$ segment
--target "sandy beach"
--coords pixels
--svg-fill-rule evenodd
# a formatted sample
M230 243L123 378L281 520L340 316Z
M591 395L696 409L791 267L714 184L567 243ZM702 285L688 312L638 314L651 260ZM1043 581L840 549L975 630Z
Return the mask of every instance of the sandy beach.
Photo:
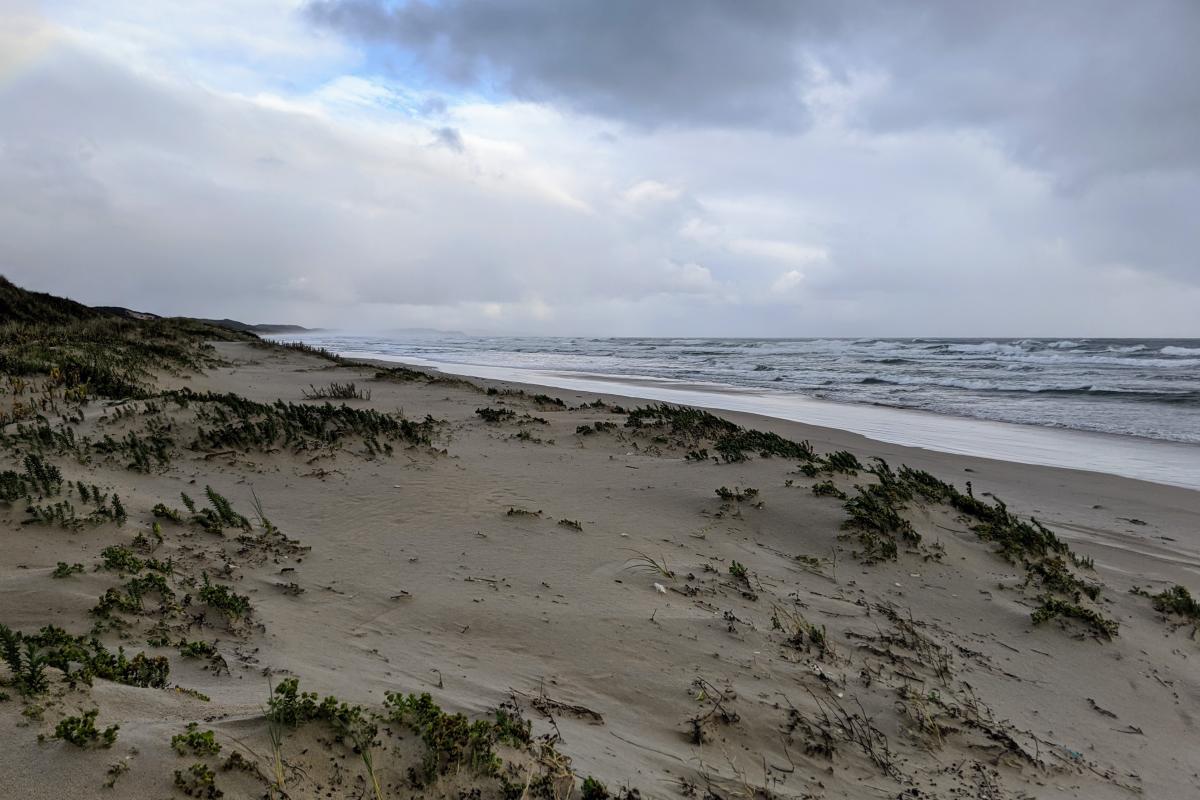
M272 0L180 3L0 0L0 800L1200 800L1200 80L1200 2L639 2L631 0Z
M715 457L730 426L626 413L647 401L351 363L254 341L222 341L205 368L158 373L155 398L90 403L70 422L46 417L92 443L159 434L165 459L146 454L146 469L130 469L128 450L43 443L40 457L59 468L77 519L32 519L24 501L0 504L6 555L0 562L0 622L30 637L46 624L170 664L163 681L75 680L51 664L43 692L22 696L9 669L0 710L0 795L7 797L353 797L781 797L1181 798L1200 791L1195 749L1200 696L1195 620L1153 598L1175 584L1200 589L1200 492L1113 476L938 453L739 412L718 415L760 436L734 460ZM267 418L223 398L323 407L313 391L352 382L363 397L331 403L412 422L408 429L342 415L321 434L237 425ZM388 699L387 693L426 694L443 710L477 720L530 720L531 737L487 727L497 765L473 763L434 717ZM304 713L281 723L286 679L361 711ZM123 514L89 518L74 481L119 497ZM77 746L55 728L93 708L100 737ZM8 425L4 468L19 473L32 441ZM900 465L927 472L956 489L926 489ZM762 449L788 453L810 441L814 458L762 457ZM193 722L221 748L180 740ZM869 495L876 515L853 518L848 505ZM131 592L128 581L153 574L165 580ZM369 737L353 734L358 717L373 721Z

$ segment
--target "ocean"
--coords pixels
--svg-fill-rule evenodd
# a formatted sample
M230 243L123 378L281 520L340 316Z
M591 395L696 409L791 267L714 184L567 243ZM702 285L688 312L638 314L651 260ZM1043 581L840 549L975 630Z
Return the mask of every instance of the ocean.
M507 337L436 334L355 335L341 332L314 332L298 338L341 354L367 356L442 368L449 372L571 388L593 386L597 390L762 413L857 431L880 439L950 451L1085 468L1094 459L1082 454L1081 463L1013 454L1026 440L1050 451L1071 439L1033 436L1033 429L1083 432L1121 438L1127 451L1135 441L1200 445L1200 339L807 339ZM1148 450L1138 449L1142 462L1167 461L1157 472L1165 474L1180 461L1193 466L1197 477L1163 482L1200 485L1200 447ZM973 436L1018 442L998 453L995 444L971 446ZM955 431L961 442L949 445L919 431ZM972 420L1010 424L1003 428L965 427L954 420ZM1114 468L1105 470L1147 478L1144 468ZM889 414L887 410L923 412L921 416ZM1130 457L1114 451L1114 462Z

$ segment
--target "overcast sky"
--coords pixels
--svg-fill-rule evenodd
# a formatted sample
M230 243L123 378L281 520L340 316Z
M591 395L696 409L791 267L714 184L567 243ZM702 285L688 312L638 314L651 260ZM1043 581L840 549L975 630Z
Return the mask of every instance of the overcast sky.
M364 329L424 326L476 331L605 335L1200 336L1200 4L1191 0L1004 2L597 0L391 2L383 0L210 0L200 3L0 1L0 273L29 288L156 312Z

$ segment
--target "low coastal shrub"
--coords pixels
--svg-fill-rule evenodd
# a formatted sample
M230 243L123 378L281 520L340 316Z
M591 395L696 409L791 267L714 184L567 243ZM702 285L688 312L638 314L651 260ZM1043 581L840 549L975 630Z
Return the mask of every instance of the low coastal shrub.
M773 610L771 620L773 629L782 632L785 636L785 642L788 646L798 650L807 651L811 648L815 648L821 657L826 656L831 649L825 626L817 626L809 622L800 612L776 606Z
M733 489L723 486L714 491L720 499L726 502L741 502L751 500L758 496L759 492L757 488L749 487L744 488L734 487Z
M164 399L194 410L200 425L193 448L204 450L267 450L285 446L296 453L335 446L347 437L355 436L362 440L369 455L390 454L392 449L390 442L397 441L412 445L429 445L438 423L429 415L421 423L409 420L400 415L330 403L314 404L287 403L281 400L271 404L260 403L231 393L199 393L184 389L163 394Z
M103 569L121 572L138 573L144 568L145 563L128 548L120 545L115 545L104 548L101 553Z
M9 469L0 473L0 500L10 504L23 499L29 499L34 496L45 497L56 495L60 492L63 485L63 476L58 467L45 461L41 456L35 453L29 453L24 456L23 463L24 469L21 473Z
M252 606L247 596L238 594L227 586L212 583L206 571L202 575L202 584L198 593L199 599L211 608L218 611L231 620L239 620L249 615Z
M257 347L283 349L302 353L324 359L336 364L343 364L348 363L346 359L325 348L308 344L301 341L258 340L251 343Z
M1077 604L1083 595L1094 601L1099 599L1102 587L1098 584L1084 581L1070 571L1064 559L1058 555L1028 562L1026 566L1026 584L1036 582L1046 590L1068 596Z
M582 783L580 791L581 800L606 800L611 797L605 785L598 780L591 776L587 776Z
M501 732L511 735L513 721L506 717L502 728L485 720L469 721L463 714L448 714L435 704L428 693L406 695L388 692L385 700L386 718L391 722L408 726L421 736L426 748L421 776L426 784L440 776L466 769L489 775L497 775L502 764L493 749Z
M815 496L828 496L843 500L847 500L847 495L829 480L816 483L812 487L812 491Z
M492 407L482 407L476 409L475 413L486 422L493 423L498 423L512 419L516 415L511 409Z
M74 319L56 323L44 321L0 324L0 373L34 378L48 408L61 404L80 404L96 397L119 399L148 397L153 393L153 375L160 371L178 374L185 370L197 370L216 362L208 340L244 338L231 332L186 320L131 320L97 315L87 319ZM0 415L0 423L6 424L33 415L21 408Z
M58 722L52 738L63 740L81 748L86 748L97 745L106 748L110 747L115 743L120 725L111 725L102 730L97 728L95 722L99 712L98 709L93 709L80 716L68 716Z
M946 505L965 516L978 539L992 544L996 553L1006 560L1024 567L1026 587L1033 586L1040 594L1038 609L1034 613L1035 624L1057 617L1073 618L1089 626L1100 638L1109 639L1117 634L1119 624L1081 603L1098 600L1103 589L1100 583L1083 580L1071 570L1069 564L1090 569L1091 561L1072 552L1066 544L1036 519L1023 520L1012 514L1002 501L994 497L990 503L976 497L969 481L965 493L929 473L902 466L895 472L883 459L875 459L866 471L876 478L875 483L854 486L856 494L843 502L848 516L842 527L855 533L862 548L857 555L868 563L898 559L900 542L919 546L922 538L903 513L911 501ZM817 494L834 491L830 481L813 487ZM847 458L838 458L842 467L851 466Z
M36 641L28 640L19 632L13 630L0 622L0 652L12 675L11 680L15 688L23 695L32 697L45 692L49 685L44 671L48 661L39 651Z
M218 650L214 644L203 640L190 641L186 640L181 640L178 644L178 648L181 656L185 658L192 658L196 659L207 658L212 658L218 656Z
M84 569L83 565L79 563L69 564L60 561L52 573L52 577L58 579L67 578L75 574L82 573Z
M381 724L388 728L399 725L418 733L425 747L419 764L410 768L408 774L415 786L429 786L441 776L466 772L501 778L503 763L494 748L500 743L519 749L529 748L533 742L531 725L513 705L504 705L494 711L493 719L469 720L465 715L444 712L427 693L419 695L388 692L381 712L371 712L362 706L347 704L332 696L321 697L316 693L300 691L298 678L288 678L272 689L265 714L271 724L285 730L313 723L327 724L338 739L345 741L359 752L369 754ZM373 766L367 757L368 772L373 774ZM273 735L282 744L282 734Z
M164 504L160 502L155 505L152 510L152 514L156 517L166 519L176 523L182 524L184 521L182 514L178 510L169 508Z
M586 436L616 430L617 427L615 423L604 421L598 421L592 424L585 424L577 426L576 431L577 435Z
M103 620L110 619L114 612L136 615L143 613L145 597L157 594L160 599L160 613L172 613L175 609L176 595L160 572L134 576L121 586L108 588L89 613Z
M529 399L540 407L561 408L566 408L565 402L559 398L550 396L543 393L536 393L538 394L528 395Z
M855 455L846 450L830 452L819 458L818 462L823 470L831 472L839 472L849 475L856 475L858 471L866 469Z
M53 503L35 504L27 497L26 513L30 516L24 523L63 527L72 530L79 530L87 526L97 526L114 521L119 527L127 521L127 513L122 502L116 493L109 494L100 492L96 487L89 487L81 482L68 482L64 483L60 481L54 490L55 495L64 485L69 492L77 493L85 505L86 514L77 511L74 503L69 499L59 500Z
M856 494L842 504L849 517L843 524L844 529L854 531L862 548L860 555L866 561L894 560L898 555L898 540L917 545L921 539L920 535L900 512L905 509L905 503L912 498L912 488L897 476L883 459L876 459L874 464L868 471L878 479L875 484L855 485Z
M1151 596L1143 590L1133 589L1134 592L1151 598L1153 607L1164 615L1171 614L1197 621L1200 621L1200 603L1194 598L1186 587L1177 584Z
M506 511L506 516L513 517L542 517L542 510L532 511L518 507L511 507Z
M43 667L52 666L62 671L65 679L70 685L89 684L97 677L128 685L146 688L163 688L168 684L169 662L165 657L150 657L140 652L132 658L126 657L124 647L113 653L94 637L72 635L57 626L46 625L37 634L22 634L0 623L0 648L23 693L34 695L47 690Z
M169 425L152 421L148 424L145 438L134 431L127 432L123 437L116 439L107 434L100 440L91 444L91 449L98 454L110 457L120 455L123 459L127 459L126 468L132 471L147 473L164 469L171 463L171 450L176 442L169 432Z
M1096 611L1056 597L1046 595L1041 598L1039 606L1031 613L1032 620L1035 625L1039 625L1051 619L1058 618L1074 619L1082 623L1098 637L1109 640L1118 634L1119 624L1114 620L1108 619Z
M661 431L675 437L676 444L682 447L694 448L707 441L720 458L727 463L746 461L752 453L764 458L774 456L809 462L815 457L808 441L797 442L785 439L777 434L745 428L703 410L682 406L657 404L633 409L627 414L626 427L639 431Z
M185 770L175 770L174 775L174 786L189 797L200 798L207 800L223 797L224 793L216 786L214 771L201 761L193 764Z
M215 735L212 730L200 731L197 722L190 722L184 733L174 735L171 740L171 747L180 755L186 755L190 753L197 756L214 756L220 753L221 745L215 739Z

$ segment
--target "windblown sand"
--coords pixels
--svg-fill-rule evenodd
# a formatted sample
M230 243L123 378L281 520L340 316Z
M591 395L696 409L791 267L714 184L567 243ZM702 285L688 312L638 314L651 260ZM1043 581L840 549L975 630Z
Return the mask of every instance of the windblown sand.
M297 676L303 689L355 703L381 703L386 691L428 693L446 709L482 717L502 702L516 702L578 774L646 797L1200 797L1200 645L1193 624L1164 616L1130 588L1155 592L1175 583L1200 589L1200 493L1090 473L965 458L873 442L849 433L728 414L740 424L811 441L818 452L849 449L863 460L875 455L993 494L1022 516L1032 515L1094 561L1103 608L1121 630L1111 642L1056 620L1032 625L1036 601L1020 567L993 554L953 510L913 503L907 513L925 543L945 548L940 560L902 550L898 560L867 565L853 558L841 501L815 495L794 462L754 457L745 463L684 461L685 452L623 428L625 417L608 408L567 409L534 402L541 390L576 408L597 396L527 387L529 394L488 394L457 382L375 380L373 367L337 365L300 353L233 342L216 345L227 366L189 377L162 377L160 385L300 403L308 385L354 380L372 399L347 404L443 420L433 446L368 457L360 446L333 453L203 452L189 449L185 430L168 469L144 475L98 459L89 465L62 463L65 476L118 492L130 514L125 526L88 527L78 531L22 524L25 509L0 507L0 621L21 631L48 624L84 634L92 624L88 611L117 577L94 567L104 546L128 542L183 491L199 498L210 484L245 514L254 489L267 517L307 550L242 553L229 542L216 557L209 533L164 525L164 542L156 556L199 562L252 600L252 624L197 620L189 637L215 641L228 670L106 633L106 643L170 656L172 684L210 697L98 681L74 690L58 685L36 714L13 697L0 704L0 797L182 797L172 775L197 760L176 755L169 740L193 720L251 761L268 752L263 712L269 683ZM358 764L315 729L290 734L282 749L289 768L287 797L369 797ZM120 724L112 748L81 749L49 737L61 716L98 708L98 724ZM389 797L459 797L460 780L411 789L378 755ZM265 782L249 773L216 771L226 797L267 797ZM825 632L825 651L789 643L790 622L800 618ZM119 436L123 424L97 403L79 430ZM547 420L486 422L474 412L492 405ZM751 500L722 502L718 487L759 491ZM83 563L84 572L65 579L51 577L57 562ZM616 429L579 435L577 426L605 421ZM867 476L831 479L847 491ZM111 764L128 766L107 789ZM644 570L648 557L674 575ZM637 399L604 397L629 409Z

